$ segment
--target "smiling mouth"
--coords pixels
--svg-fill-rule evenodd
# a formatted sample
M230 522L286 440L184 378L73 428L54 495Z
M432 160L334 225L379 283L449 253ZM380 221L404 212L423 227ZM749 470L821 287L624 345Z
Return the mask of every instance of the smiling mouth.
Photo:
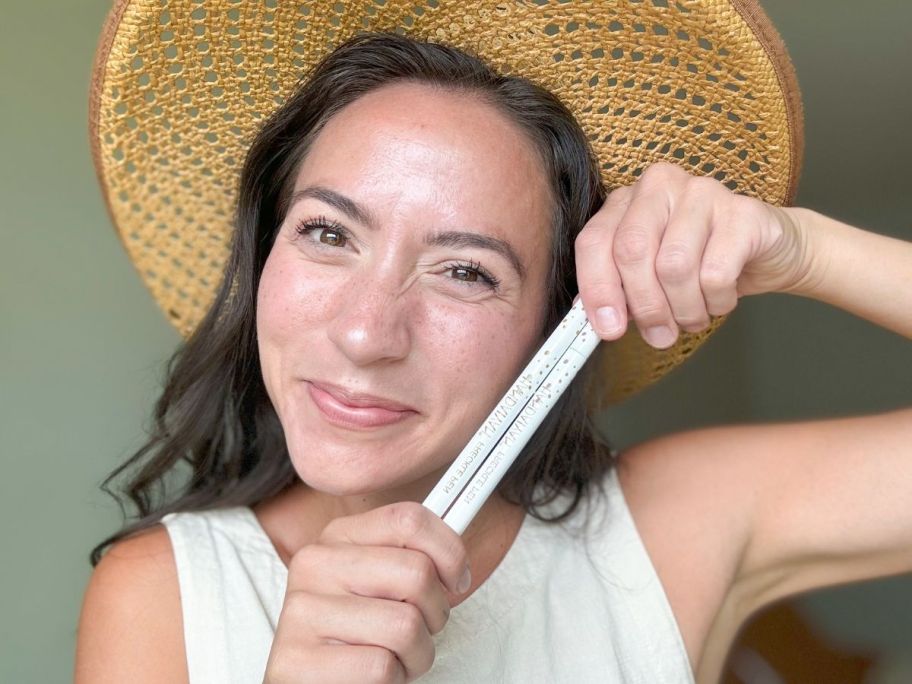
M370 429L395 424L419 413L413 409L394 401L368 395L352 393L344 389L328 384L306 381L309 395L322 416L328 422L337 426L352 429Z

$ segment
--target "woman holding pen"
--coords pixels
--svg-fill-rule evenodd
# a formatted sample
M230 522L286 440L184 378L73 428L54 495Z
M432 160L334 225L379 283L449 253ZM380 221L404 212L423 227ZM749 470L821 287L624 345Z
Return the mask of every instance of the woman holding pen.
M641 63L679 66L612 38L629 60L588 78L549 74L577 53L564 46L559 61L543 39L510 43L521 73L567 91L573 111L550 91L516 76L504 77L468 53L483 51L471 6L439 2L450 40L373 32L307 53L315 68L256 131L238 179L230 253L212 303L202 303L215 222L226 222L230 125L247 114L242 102L199 100L193 109L223 123L206 128L165 88L132 100L116 79L129 53L131 69L153 69L160 54L130 32L145 18L138 2L117 6L103 41L93 112L100 177L115 221L134 251L140 270L155 283L189 277L200 289L162 286L161 302L189 339L173 360L150 442L127 464L135 469L126 489L141 517L97 547L80 625L76 681L569 681L714 681L737 628L761 606L811 588L912 570L912 410L810 423L706 429L662 437L616 455L595 433L587 416L587 395L617 399L658 378L696 348L744 296L780 291L821 300L912 338L912 245L847 226L809 210L783 206L793 192L801 154L797 100L784 52L758 8L740 1L721 9L630 8L613 21L639 35L636 12L659 12L653 40L695 34L736 62L730 84L752 94L718 113L692 83L666 92L638 71ZM568 310L577 294L602 346L554 407L500 487L461 536L421 503ZM641 78L641 100L620 100L601 124L573 93L614 80L613 89ZM603 49L580 40L580 61L608 59L613 23L594 29L561 4L547 20L564 31L596 30ZM222 27L223 16L212 9L150 17L176 36L195 26ZM177 497L152 504L155 486L183 463L191 470ZM166 118L171 149L148 151L156 116ZM534 26L535 14L501 18L507 37ZM700 114L681 126L669 106L684 97ZM765 54L773 79L760 79L741 55ZM707 141L720 143L714 163L687 153ZM191 128L210 145L195 164ZM622 171L619 161L641 154L653 161ZM484 20L522 8L497 4ZM719 177L698 175L707 166L730 169ZM605 189L603 173L630 177ZM228 78L213 71L212 98ZM296 19L310 27L325 10ZM150 79L161 85L172 71L163 68ZM722 68L712 57L695 70ZM118 128L117 116L139 117Z

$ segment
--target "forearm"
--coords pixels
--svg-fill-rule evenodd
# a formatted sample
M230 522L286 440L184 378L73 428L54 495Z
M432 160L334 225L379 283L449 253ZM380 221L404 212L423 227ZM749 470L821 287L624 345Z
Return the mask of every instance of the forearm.
M807 238L806 251L808 262L805 276L789 292L831 304L912 339L912 243L858 229L808 209L790 208L785 211L799 224Z

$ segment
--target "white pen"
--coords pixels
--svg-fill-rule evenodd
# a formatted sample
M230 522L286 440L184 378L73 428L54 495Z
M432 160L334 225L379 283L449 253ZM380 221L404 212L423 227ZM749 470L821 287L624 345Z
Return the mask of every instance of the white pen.
M535 355L424 501L424 505L441 517L451 528L461 534L493 491L539 425L596 347L600 340L587 320L582 303L579 299Z

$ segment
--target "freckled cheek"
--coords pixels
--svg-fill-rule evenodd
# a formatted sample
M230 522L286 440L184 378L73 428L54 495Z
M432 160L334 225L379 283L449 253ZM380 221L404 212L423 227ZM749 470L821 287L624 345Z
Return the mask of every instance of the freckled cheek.
M501 385L509 384L515 377L525 359L525 348L528 344L528 333L523 330L518 320L500 315L495 311L485 311L480 308L476 311L435 309L428 310L421 327L426 332L423 336L428 358L434 367L431 372L443 381L454 385L478 388L491 386L493 392L499 392Z
M257 315L258 334L261 340L278 343L301 338L304 332L314 332L321 321L327 320L328 308L332 301L333 288L327 286L326 281L278 259L274 260L270 257L261 277L258 294Z

